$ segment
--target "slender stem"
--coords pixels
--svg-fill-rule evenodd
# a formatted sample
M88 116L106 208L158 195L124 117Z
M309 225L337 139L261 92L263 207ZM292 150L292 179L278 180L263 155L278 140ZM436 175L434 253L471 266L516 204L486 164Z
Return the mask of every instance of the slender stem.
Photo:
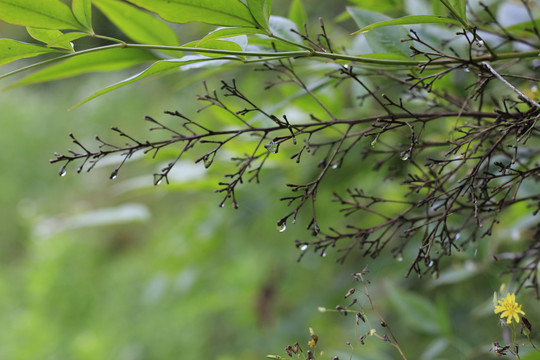
M507 81L486 62L485 61L481 63L496 77L516 93L530 104L538 108L540 108L540 104L539 104L527 96Z

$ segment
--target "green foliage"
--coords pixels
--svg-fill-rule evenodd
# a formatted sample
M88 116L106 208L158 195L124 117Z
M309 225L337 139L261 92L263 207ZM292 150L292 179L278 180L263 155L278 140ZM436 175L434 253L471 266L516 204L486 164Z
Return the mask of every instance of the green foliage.
M22 39L0 39L0 65L10 64L0 79L13 78L4 105L8 119L22 119L25 111L35 118L7 126L14 135L0 135L7 148L0 165L18 170L0 181L9 197L2 201L3 216L12 239L0 245L17 259L0 278L0 292L21 295L0 297L0 314L8 325L0 333L0 358L52 358L88 359L259 358L306 332L306 340L287 347L284 356L392 359L480 358L506 351L529 359L534 348L512 338L512 346L493 341L500 336L489 298L507 280L509 291L526 294L524 309L530 320L535 318L527 288L538 289L539 245L537 219L540 97L536 88L539 46L538 8L523 0L523 17L505 26L497 14L503 0L468 9L466 0L416 1L355 1L334 22L330 15L337 5L302 1L240 0L98 0L44 1L0 0L0 20L26 28ZM55 153L50 161L60 165L61 182L50 180L44 169L26 160L57 148L57 134L82 126L66 153ZM367 287L354 290L356 304L336 306L346 325L313 310L342 303L350 272ZM53 126L51 108L70 108L81 121L69 126L65 113ZM86 184L64 175L91 170L98 175ZM120 139L100 134L106 123ZM132 122L143 117L152 132ZM325 257L344 263L343 268L330 266ZM427 278L418 282L402 278L403 274ZM363 280L369 263L372 283ZM16 88L33 84L27 95ZM309 17L321 10L319 23ZM95 7L104 17L91 18ZM152 176L136 176L141 168ZM307 335L307 322L316 330ZM349 338L349 351L342 345Z

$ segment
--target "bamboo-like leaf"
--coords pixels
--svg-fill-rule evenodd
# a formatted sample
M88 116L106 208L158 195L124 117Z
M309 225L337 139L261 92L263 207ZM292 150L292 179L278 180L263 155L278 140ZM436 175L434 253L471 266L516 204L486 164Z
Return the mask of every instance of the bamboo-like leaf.
M510 26L505 29L509 31L513 32L519 35L519 36L528 37L535 37L537 36L533 30L536 25L536 29L540 28L540 19L538 19L533 22L531 21L515 24Z
M60 47L60 44L68 44L75 40L80 39L80 38L90 36L88 33L80 32L70 32L68 33L62 34L62 35L48 42L47 46L50 47Z
M174 31L168 24L151 14L127 3L114 0L94 0L94 4L98 7L100 11L126 35L133 40L139 43L146 44L154 44L176 46L180 44Z
M374 53L399 53L408 56L410 53L409 45L401 41L402 39L406 39L408 35L407 29L401 25L397 25L390 29L384 27L375 29L362 35L365 37L370 47ZM362 9L349 7L347 9L350 14L359 27L363 28L374 23L393 20L386 15Z
M227 50L234 51L243 51L247 45L247 38L244 36L237 36L233 38L231 36L227 41L223 40L203 40L191 42L183 45L183 46L188 47L197 47L209 49ZM206 56L211 57L219 57L223 55L218 54L202 53Z
M352 34L364 33L368 32L376 28L398 25L430 24L439 23L458 25L460 25L460 22L454 19L448 18L442 16L422 15L412 15L390 20L377 22L364 27Z
M207 23L221 26L256 27L257 23L251 14L247 6L238 0L127 0L140 7L156 13L165 20L177 23L183 23L195 21Z
M269 26L272 33L277 36L292 42L302 44L302 38L297 34L291 31L291 29L298 31L298 29L295 23L289 19L283 17L277 16L271 16L269 22Z
M201 62L217 61L213 58L189 58L185 58L166 60L161 60L154 63L149 67L143 71L137 74L98 91L74 106L70 110L80 106L89 101L109 92L130 84L139 80L172 70L177 69L181 66Z
M264 29L269 30L269 19L271 12L272 0L247 0L247 4L250 11L254 18L260 26Z
M296 24L299 29L303 29L305 23L306 25L307 21L307 17L304 5L303 6L302 0L293 0L291 3L288 16L290 20L291 20Z
M209 33L202 39L197 43L201 43L206 41L218 39L229 38L235 36L244 35L259 34L263 32L259 29L255 28L236 27L232 28L220 28L213 31Z
M92 26L92 10L91 6L92 0L72 0L72 10L75 17L86 29L93 33Z
M8 89L19 86L57 80L91 72L97 72L114 71L126 68L150 61L155 61L157 58L149 52L141 49L125 48L112 48L99 51L82 54L71 57L61 62L36 72L17 82L9 86Z
M58 30L52 30L27 27L27 31L31 37L46 44L50 47L50 43L58 38L63 36L62 32ZM55 42L55 47L62 48L73 52L73 45L68 41Z
M0 39L0 65L3 65L19 59L37 56L42 54L61 51L60 50L48 48L43 46L32 44L24 43L9 39Z
M10 24L27 26L38 28L62 30L63 29L79 30L83 31L86 30L84 26L80 24L74 16L70 8L59 0L0 0L0 20Z

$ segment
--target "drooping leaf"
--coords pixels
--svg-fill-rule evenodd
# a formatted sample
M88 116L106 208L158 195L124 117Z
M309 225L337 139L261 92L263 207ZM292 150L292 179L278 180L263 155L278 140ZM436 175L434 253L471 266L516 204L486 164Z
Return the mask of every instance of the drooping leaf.
M260 26L264 29L269 30L269 19L271 12L272 0L248 0L247 2L249 10L254 18Z
M352 34L365 33L370 31L374 29L388 26L403 25L423 24L427 24L440 23L449 24L460 25L460 22L454 19L444 17L440 16L424 15L415 15L411 16L407 16L399 18L386 21L377 22L364 27Z
M303 6L302 0L293 0L291 3L288 16L290 20L291 20L297 25L298 29L303 29L305 23L306 25L307 21L307 17L304 5Z
M176 46L180 44L174 31L168 24L151 14L127 3L116 0L94 0L94 3L105 16L125 34L134 41L144 44L154 44Z
M76 19L69 7L59 0L0 0L0 20L12 24L38 28L62 30L67 29L85 31L85 27Z
M63 35L61 31L57 30L42 29L36 28L27 27L27 31L31 37L46 44L48 47L50 43ZM61 42L56 42L54 47L57 47L72 51L73 47L69 41L63 41Z
M92 0L72 0L72 10L75 17L88 31L93 32L92 27L92 10L91 6Z
M156 13L165 20L177 23L183 23L195 21L207 23L222 26L255 27L258 25L246 5L238 0L127 0L140 7Z
M44 82L71 77L86 73L93 72L115 71L137 65L145 62L157 60L156 56L144 50L129 48L112 48L109 49L77 55L69 58L61 62L34 73L8 87L11 88L19 86Z
M43 46L32 44L24 43L9 39L0 39L0 65L3 65L19 59L37 56L42 54L61 51L60 50L49 48Z
M401 41L402 39L406 39L408 35L407 29L400 25L398 25L391 28L378 28L364 34L362 34L366 39L370 47L374 53L400 53L408 56L410 53L409 45ZM383 14L358 8L349 7L347 9L350 14L356 23L361 29L367 26L378 22L391 21L392 19Z
M201 62L217 61L215 59L206 57L192 58L186 56L185 58L166 60L161 60L154 63L149 67L143 71L137 74L105 88L95 93L74 106L70 110L80 106L85 103L102 95L122 87L143 79L175 69L177 69L181 66Z

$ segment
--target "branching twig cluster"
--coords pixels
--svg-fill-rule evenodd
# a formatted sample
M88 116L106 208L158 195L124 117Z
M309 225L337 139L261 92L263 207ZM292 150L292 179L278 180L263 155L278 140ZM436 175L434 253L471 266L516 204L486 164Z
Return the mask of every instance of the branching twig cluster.
M359 249L364 256L378 257L387 246L395 257L401 257L407 245L418 249L407 274L438 273L440 260L455 251L460 251L478 239L492 234L503 212L515 204L525 203L535 214L540 208L540 192L536 189L540 176L540 105L519 88L540 80L533 76L534 66L531 61L505 62L474 62L473 58L493 59L493 46L487 46L474 29L457 33L456 39L464 39L462 48L432 45L419 33L411 31L408 39L414 56L428 60L422 67L389 71L357 69L354 63L335 64L327 76L326 86L342 86L349 81L362 88L377 110L373 114L359 108L356 116L336 114L310 85L310 76L297 67L301 61L284 59L267 62L261 70L277 74L277 80L267 85L269 90L292 82L312 100L317 109L311 113L311 121L301 123L290 121L287 117L268 112L259 105L256 97L243 92L235 81L222 81L220 91L210 91L205 83L205 93L197 98L206 105L200 110L210 108L223 110L237 125L232 129L211 118L195 120L177 111L166 113L180 120L181 125L174 127L148 116L152 129L168 135L161 141L139 140L116 128L112 129L128 141L123 145L115 145L98 138L99 148L92 152L72 135L73 141L81 150L55 155L52 163L62 163L61 174L74 162L82 161L76 171L89 170L104 157L114 153L122 155L124 159L110 176L115 178L124 162L137 152L150 153L155 157L162 148L177 146L178 155L153 177L155 185L168 180L168 174L180 158L188 152L201 151L196 160L209 167L224 148L233 149L236 141L248 142L252 148L248 153L232 157L235 169L226 175L216 191L224 194L220 206L229 200L237 208L236 188L243 182L259 181L265 162L282 148L292 152L290 158L300 164L307 152L318 158L318 167L314 177L301 184L287 184L291 193L281 198L291 210L278 220L278 227L296 221L299 212L306 207L311 211L306 225L315 238L308 241L296 241L302 256L310 249L323 255L330 247L337 247L341 263L353 249ZM389 196L384 189L354 186L346 190L335 189L333 200L340 205L345 218L343 224L324 225L317 216L317 195L330 168L364 168L367 163L380 173L379 177L401 184L400 196ZM532 285L538 295L537 271L540 257L538 230L529 249L513 256L514 264L511 271ZM321 22L324 32L314 39L299 33L306 43L320 51L331 51L329 38ZM463 92L450 94L440 83L453 76L462 79ZM503 39L501 46L518 40L501 31L494 22L484 25ZM526 39L526 45L540 48L540 38ZM429 66L432 61L453 60L434 69Z

